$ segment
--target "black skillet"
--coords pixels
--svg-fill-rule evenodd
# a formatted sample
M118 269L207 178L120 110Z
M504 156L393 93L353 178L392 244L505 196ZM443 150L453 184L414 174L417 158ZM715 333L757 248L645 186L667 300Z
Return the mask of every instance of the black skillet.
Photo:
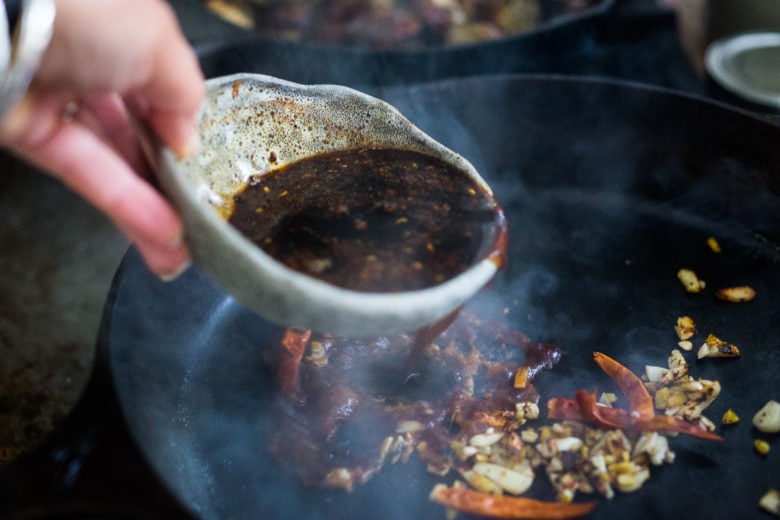
M172 0L185 26L203 28L189 35L201 58L201 65L208 76L218 76L238 71L257 71L299 82L337 83L355 85L379 85L402 84L477 74L548 70L551 55L561 62L561 70L573 70L575 62L594 45L594 36L601 21L614 18L617 0L596 0L576 11L567 12L564 1L550 0L541 1L542 15L539 25L527 32L490 41L454 45L434 46L417 49L393 49L379 50L360 46L334 45L289 41L256 31L240 29L227 23L206 9L202 0Z
M746 518L759 516L758 499L769 487L780 488L780 438L766 435L774 450L765 458L753 452L752 414L770 398L780 399L780 127L722 105L638 85L540 76L496 76L447 81L408 88L387 89L380 93L427 132L469 158L493 186L507 212L510 225L509 264L492 289L471 303L537 339L552 341L564 350L560 364L537 382L543 397L571 394L575 388L609 388L609 382L591 361L591 351L604 351L639 372L645 364L662 364L677 342L672 326L682 313L695 317L702 337L710 332L742 348L740 360L699 360L687 353L694 376L720 380L723 391L707 415L717 422L729 406L743 418L737 426L719 427L723 443L680 437L670 440L678 461L654 470L642 490L602 501L591 518ZM445 518L445 510L427 499L434 479L416 461L391 467L351 494L304 488L267 453L268 436L276 426L267 406L274 387L259 362L272 326L243 309L194 268L172 283L161 283L145 269L137 253L129 253L118 272L107 308L101 348L107 353L121 405L132 434L153 467L183 503L200 517L225 519L292 518ZM718 286L751 285L758 294L750 303L725 303L712 296ZM687 294L675 275L682 267L694 269L708 284L703 294ZM709 237L717 238L723 251L716 255L706 244ZM544 489L534 488L535 496L550 499Z

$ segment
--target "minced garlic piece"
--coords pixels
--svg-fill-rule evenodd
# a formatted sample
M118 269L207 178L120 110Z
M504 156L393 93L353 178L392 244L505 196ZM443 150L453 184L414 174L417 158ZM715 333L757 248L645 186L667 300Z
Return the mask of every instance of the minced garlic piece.
M768 442L764 440L760 439L756 439L754 442L754 447L757 453L764 456L768 454L770 450L770 446Z
M515 417L519 420L523 421L536 419L539 417L540 411L538 406L536 403L528 402L521 402L514 405L516 406Z
M723 415L721 420L722 424L726 425L730 425L739 422L739 416L735 413L733 409L729 408Z
M738 286L734 287L730 287L720 289L715 292L716 297L722 300L737 303L750 301L754 299L756 295L755 289L749 286Z
M720 253L721 249L720 245L717 240L713 237L709 237L707 241L707 243L711 250L715 253Z
M753 419L753 425L759 430L765 433L776 433L780 432L780 403L774 400L769 400L755 415Z
M680 269L677 274L678 278L682 283L687 291L691 293L700 293L705 287L707 283L699 279L695 272L689 269Z
M764 510L776 516L780 517L780 491L776 489L769 489L761 498L759 502L759 506Z
M735 345L726 342L711 334L709 334L700 348L697 353L697 358L700 359L711 357L740 357L741 355L740 349Z
M678 317L675 327L675 330L680 340L683 341L688 340L695 336L697 332L696 326L694 321L691 317L687 316Z
M693 350L693 344L690 340L686 340L678 342L678 346L683 350L689 352Z

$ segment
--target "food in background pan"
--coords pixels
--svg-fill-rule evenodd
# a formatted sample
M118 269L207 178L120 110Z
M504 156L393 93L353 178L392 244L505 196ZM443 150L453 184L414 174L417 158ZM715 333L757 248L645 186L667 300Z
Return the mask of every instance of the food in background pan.
M231 23L247 29L254 29L264 35L299 42L366 47L376 49L413 49L426 47L487 41L528 32L545 22L562 15L580 13L598 2L594 0L318 0L205 0L209 9Z

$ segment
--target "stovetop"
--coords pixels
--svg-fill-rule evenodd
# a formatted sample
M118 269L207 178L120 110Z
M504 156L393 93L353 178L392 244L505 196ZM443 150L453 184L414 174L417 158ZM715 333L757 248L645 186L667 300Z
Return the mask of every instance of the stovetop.
M0 467L0 517L16 519L59 518L184 519L192 518L160 482L143 458L125 426L108 371L106 346L102 345L97 351L92 375L81 400L62 425L34 451ZM594 75L653 84L694 94L722 98L691 66L678 40L674 14L649 2L625 2L608 23L601 23L594 31L585 48L573 49L577 59L565 58L565 68L553 58L539 65L537 72L563 72L575 75ZM195 0L171 1L188 37L196 48L229 34L223 23L202 17L201 10L191 9Z

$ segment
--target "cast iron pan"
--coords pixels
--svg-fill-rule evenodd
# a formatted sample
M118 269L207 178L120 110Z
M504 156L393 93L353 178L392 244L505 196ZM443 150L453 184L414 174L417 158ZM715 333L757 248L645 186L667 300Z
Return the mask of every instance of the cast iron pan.
M758 516L758 499L767 489L780 487L780 444L777 436L764 436L774 448L766 458L753 453L751 417L769 398L780 398L780 171L780 128L728 107L647 87L594 80L545 77L497 76L446 81L409 88L387 89L381 94L430 134L469 158L493 185L508 214L511 234L509 265L490 290L473 301L535 339L552 341L564 350L560 364L537 382L543 398L610 384L590 358L594 350L606 352L638 372L647 364L662 364L677 342L673 327L677 317L685 313L696 319L701 335L711 332L743 349L741 359L690 361L694 376L720 380L723 392L707 413L716 423L729 406L744 419L738 425L718 428L726 439L719 443L680 437L671 440L678 459L673 465L656 468L642 490L600 503L592 518L745 518ZM161 283L145 269L137 253L130 252L118 272L108 306L103 337L121 404L132 434L154 468L182 502L196 514L207 519L308 518L445 518L444 510L426 498L434 481L417 462L392 466L351 494L303 488L267 453L268 435L277 427L267 407L275 388L259 362L272 326L235 303L194 268L172 283ZM715 299L714 288L746 284L758 292L754 301L739 305ZM693 269L709 284L703 294L686 294L675 275L682 266ZM722 246L721 254L712 253L705 242L714 236Z
M611 16L614 9L615 0L601 0L577 14L562 15L542 22L537 28L526 33L486 42L411 50L375 50L367 48L294 42L271 38L265 35L231 27L206 10L201 1L191 1L187 10L179 9L184 17L209 18L208 27L213 30L215 24L227 26L223 34L210 36L194 42L204 71L208 76L220 76L240 70L257 71L302 83L334 83L354 85L381 85L404 84L479 74L524 72L550 69L552 61L562 70L574 70L577 59L592 46L598 22Z

